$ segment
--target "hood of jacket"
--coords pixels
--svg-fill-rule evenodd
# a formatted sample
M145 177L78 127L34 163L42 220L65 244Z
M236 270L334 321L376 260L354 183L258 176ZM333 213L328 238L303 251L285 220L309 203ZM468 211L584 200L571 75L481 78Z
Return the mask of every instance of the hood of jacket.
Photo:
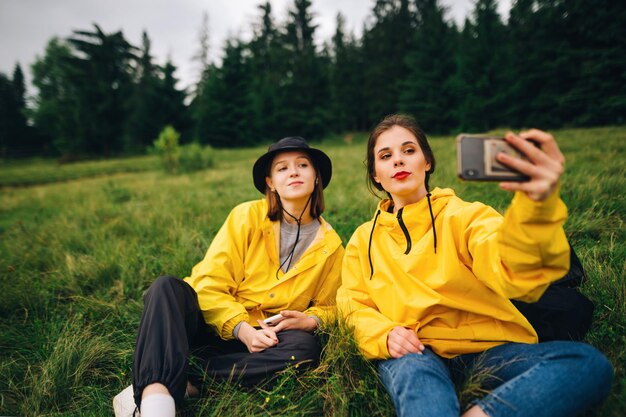
M455 197L454 191L448 188L444 189L436 188L425 197L415 203L404 206L395 213L391 210L392 200L386 199L379 202L375 215L372 221L368 247L368 258L370 266L370 280L373 276L375 267L372 260L371 243L378 227L385 230L398 246L404 245L404 255L410 254L413 244L430 230L433 235L433 254L437 253L437 246L436 218L444 209L450 200Z
M429 214L428 198L426 197L419 201L405 206L395 213L389 212L393 202L389 199L382 200L378 205L377 212L380 211L379 217L375 227L381 227L385 228L387 232L401 240L405 238L401 225L403 224L412 232L422 236L432 228L432 223ZM436 188L429 193L433 216L435 220L455 194L453 190L448 188L444 189Z

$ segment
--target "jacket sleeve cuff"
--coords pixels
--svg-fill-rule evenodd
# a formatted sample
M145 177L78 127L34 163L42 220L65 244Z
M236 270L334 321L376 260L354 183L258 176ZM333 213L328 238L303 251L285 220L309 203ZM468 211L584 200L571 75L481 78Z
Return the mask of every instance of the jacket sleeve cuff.
M391 356L388 350L387 341L389 332L388 332L383 335L383 336L379 338L378 343L379 357L377 358L389 359Z
M317 322L317 329L319 329L322 325L322 321L318 316L309 314L308 317L312 318L313 319Z
M249 317L248 313L241 313L225 322L222 327L220 335L223 340L230 340L235 339L233 332L236 326L243 321L247 321Z
M567 209L560 197L560 185L558 185L551 195L543 201L535 201L531 199L523 192L516 192L510 207L514 209L517 217L521 222L535 222L554 221L567 216Z
M331 322L335 318L335 314L336 306L326 306L322 307L320 306L318 307L311 307L304 311L305 315L314 317L319 323L326 322Z
M243 323L243 321L241 321L235 326L232 333L234 338L234 339L239 340L238 335L240 329Z

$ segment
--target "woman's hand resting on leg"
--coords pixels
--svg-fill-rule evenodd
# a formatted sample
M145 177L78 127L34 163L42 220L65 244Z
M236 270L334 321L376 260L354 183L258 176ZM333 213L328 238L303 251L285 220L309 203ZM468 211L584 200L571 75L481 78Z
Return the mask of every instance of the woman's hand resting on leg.
M419 339L415 331L399 326L395 326L389 333L387 339L387 346L390 356L396 359L410 353L414 353L421 354L425 348Z
M243 342L251 353L260 352L268 348L278 344L278 338L275 330L260 321L261 325L261 329L256 329L246 322L243 322L239 330L238 337L241 342Z

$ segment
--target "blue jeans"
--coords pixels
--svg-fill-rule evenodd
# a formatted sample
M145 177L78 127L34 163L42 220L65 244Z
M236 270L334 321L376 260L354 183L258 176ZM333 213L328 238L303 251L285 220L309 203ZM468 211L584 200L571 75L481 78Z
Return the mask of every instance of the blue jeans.
M455 387L473 374L484 373L488 375L480 386L490 392L475 402L489 417L515 417L522 416L543 417L574 416L601 402L609 394L613 372L612 366L604 356L592 346L580 342L554 341L537 344L510 343L498 346L481 353L461 355L451 359L442 358L426 348L423 355L409 354L399 358L379 362L378 367L382 381L394 403L398 416L458 417L461 413L460 406Z

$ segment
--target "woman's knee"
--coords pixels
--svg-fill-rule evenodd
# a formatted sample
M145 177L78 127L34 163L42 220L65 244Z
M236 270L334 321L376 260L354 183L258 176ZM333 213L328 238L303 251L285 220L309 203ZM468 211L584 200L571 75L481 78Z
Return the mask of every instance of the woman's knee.
M587 376L590 385L604 388L601 394L605 396L609 393L613 376L613 369L612 365L605 355L603 354L593 346L583 343L576 343L577 354L579 357L580 366L577 370Z
M288 330L278 334L279 340L278 348L282 347L290 360L294 360L298 362L303 361L312 361L316 363L319 361L321 354L321 345L318 337L315 335L305 331L299 330Z
M166 275L164 276L160 276L153 281L148 290L149 291L157 291L165 289L170 289L174 286L178 285L179 281L181 281L178 277Z
M613 377L613 367L606 357L594 347L588 344L582 342L560 341L546 342L543 348L549 348L548 353L549 357L557 361L564 361L571 376L571 381L576 381L575 387L570 388L577 390L580 399L585 398L586 406L590 406L601 402L609 394Z
M144 298L157 296L164 293L171 293L175 291L183 285L184 281L177 277L173 276L159 276L149 287L144 294Z

